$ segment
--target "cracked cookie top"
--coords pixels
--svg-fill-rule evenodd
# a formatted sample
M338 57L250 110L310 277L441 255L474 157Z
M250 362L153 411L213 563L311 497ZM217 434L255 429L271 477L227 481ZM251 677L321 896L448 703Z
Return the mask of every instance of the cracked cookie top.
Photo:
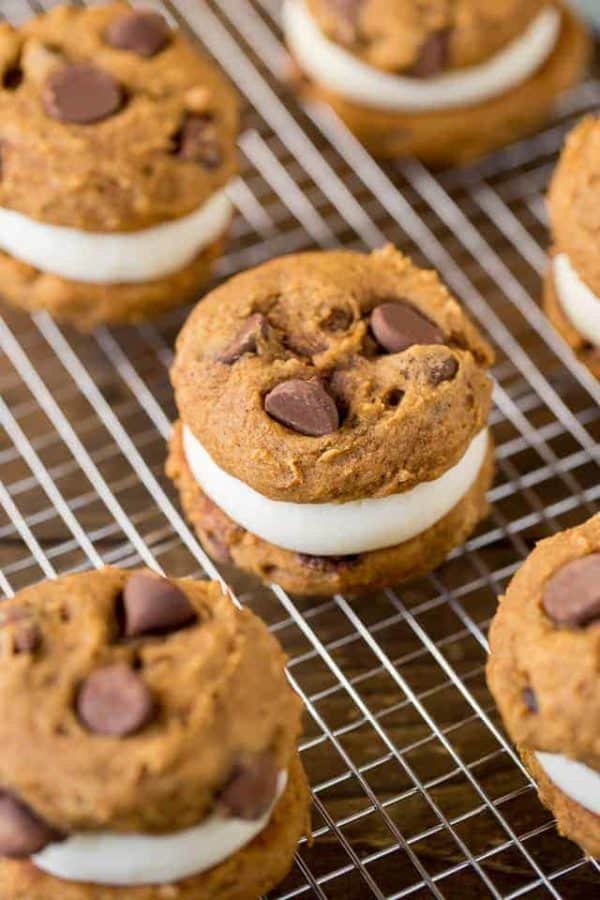
M390 72L424 78L440 74L446 70L476 65L488 59L521 34L547 4L546 0L505 0L501 3L491 3L487 0L430 0L426 3L416 3L412 0L303 0L326 35L372 66Z
M552 180L549 196L549 211L556 252L567 254L575 270L596 295L600 296L600 257L597 250L600 245L600 116L587 116L569 135L558 166Z
M99 7L60 6L16 28L0 22L0 205L46 223L99 232L137 230L184 215L198 207L231 178L236 166L237 103L233 92L217 68L157 13L135 10L121 2Z
M168 832L194 826L214 810L248 819L262 814L273 798L278 774L291 763L300 727L301 703L285 679L283 651L256 615L237 609L217 584L186 579L170 581L145 570L130 571L108 568L38 583L0 605L0 812L0 852L6 853L7 822L41 823L42 835L101 829L128 832Z
M600 661L600 514L585 523L540 542L513 579L501 601L490 631L490 657L488 665L488 681L511 738L523 748L564 754L600 770L600 693L597 687Z
M280 258L232 279L207 296L195 309L179 336L172 376L180 416L218 465L267 497L303 503L352 500L401 492L438 477L458 462L474 436L483 428L488 418L492 387L487 371L493 352L434 272L420 270L391 246L368 255L350 252L316 252Z

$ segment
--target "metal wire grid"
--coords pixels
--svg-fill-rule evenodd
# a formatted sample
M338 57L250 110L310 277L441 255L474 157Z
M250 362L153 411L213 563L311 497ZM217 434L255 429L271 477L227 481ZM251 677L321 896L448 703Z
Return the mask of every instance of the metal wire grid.
M537 802L532 784L501 730L484 679L486 628L501 590L538 538L590 516L598 507L599 386L574 360L538 309L539 280L546 264L543 192L564 134L578 116L599 106L600 82L591 80L565 102L555 123L538 135L465 170L444 172L435 177L415 161L385 168L377 164L325 108L299 109L281 82L288 63L278 30L279 0L177 0L156 6L197 35L227 72L247 102L246 127L240 142L244 171L231 192L239 213L221 277L277 254L314 246L375 247L390 239L422 263L436 266L495 342L498 354L493 425L498 448L498 477L491 493L492 513L475 535L430 577L406 589L382 592L365 599L301 600L267 588L226 567L218 573L183 520L163 474L164 446L174 411L167 375L173 339L186 315L181 310L145 327L100 330L84 338L39 313L30 319L8 311L0 321L0 417L5 430L0 445L0 587L6 595L42 577L109 563L127 566L143 562L168 572L225 578L241 600L263 616L290 654L289 675L308 708L302 755L314 789L313 847L301 843L294 869L275 897L582 897L597 891L598 866L556 835L551 818ZM16 22L52 5L2 0L1 13Z

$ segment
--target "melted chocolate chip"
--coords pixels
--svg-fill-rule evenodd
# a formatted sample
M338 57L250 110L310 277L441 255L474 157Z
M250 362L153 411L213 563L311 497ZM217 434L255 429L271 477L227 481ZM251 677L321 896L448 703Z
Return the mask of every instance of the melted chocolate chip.
M360 10L365 0L324 0L331 9L340 19L340 26L337 30L339 39L345 42L350 42L356 39L358 30Z
M16 625L14 635L14 645L17 653L32 653L39 648L42 640L42 633L39 624L34 621L30 620L20 622Z
M18 65L10 67L6 70L2 79L2 87L8 90L15 90L22 84L24 76L23 69Z
M333 308L328 314L321 324L322 328L327 331L335 333L348 330L352 324L353 320L353 315L351 311L341 308Z
M524 688L522 693L523 701L528 710L533 713L537 713L539 709L536 696L534 692L530 687Z
M560 626L573 628L584 627L600 620L600 553L594 553L568 563L562 568L547 582L544 590L542 603L547 614L554 623Z
M80 688L77 699L77 712L82 723L93 733L121 737L136 733L152 720L154 712L154 703L149 689L140 676L124 663L117 663L97 670L89 675Z
M43 90L43 104L48 115L63 122L84 125L98 122L112 115L121 108L124 97L121 86L109 73L90 63L77 63L53 69L48 75Z
M444 336L438 326L431 321L415 307L404 301L393 301L378 305L372 312L370 322L372 332L379 345L385 350L391 353L399 353L414 345L432 345L444 343Z
M332 433L339 428L339 414L334 400L318 382L294 379L280 383L265 396L265 409L269 416L297 433L309 436L320 436Z
M149 11L137 10L115 19L109 26L105 35L107 43L114 48L131 51L144 58L149 58L157 54L169 43L171 36L170 28L162 15Z
M46 823L26 805L7 791L0 790L0 856L12 858L25 858L41 851L49 844L63 840L64 836Z
M343 556L321 556L305 554L298 554L298 557L303 564L308 567L323 572L335 572L352 566L357 564L360 558L358 554L347 555Z
M447 67L449 59L450 41L452 32L451 29L445 29L434 33L427 38L421 48L419 56L412 70L412 76L425 79L439 74Z
M137 572L129 578L123 590L123 602L125 625L125 637L132 637L147 634L157 634L175 631L188 625L196 620L196 614L185 593L177 586L167 579L149 572Z
M245 354L253 354L257 352L259 338L267 336L268 323L266 317L258 313L252 315L248 318L235 338L228 346L218 358L218 361L227 365L231 365L236 362Z
M459 369L458 362L454 356L449 356L441 360L430 360L428 376L430 382L433 386L437 386L444 382L453 380Z
M246 820L256 820L266 813L275 798L277 789L278 773L275 759L271 753L267 752L253 760L237 767L232 778L219 797L219 805L230 816Z
M175 138L175 154L184 161L197 163L207 169L214 169L221 165L223 159L223 155L217 140L217 133L213 117L209 115L189 115Z
M396 388L396 389L389 390L384 399L385 404L390 408L397 408L401 403L405 395L404 391Z

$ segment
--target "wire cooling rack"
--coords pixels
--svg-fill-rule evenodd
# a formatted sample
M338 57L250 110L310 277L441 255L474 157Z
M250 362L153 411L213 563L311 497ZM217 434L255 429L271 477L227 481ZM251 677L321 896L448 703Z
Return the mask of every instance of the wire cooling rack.
M105 329L85 338L39 314L31 318L4 310L0 325L0 590L7 595L40 578L93 566L151 564L173 575L222 576L241 600L265 619L289 653L289 675L308 707L302 754L313 788L313 845L300 844L293 871L272 897L383 898L590 897L598 893L599 866L558 834L501 727L485 683L486 631L499 594L537 539L586 519L599 508L600 388L549 327L538 306L547 240L543 193L565 133L580 115L599 106L600 81L590 80L563 103L556 120L541 133L468 168L433 174L415 161L381 168L326 109L300 110L285 84L287 58L279 35L279 0L175 0L158 8L193 32L228 73L247 104L241 141L242 176L231 191L238 215L220 278L277 254L314 246L371 248L391 240L422 264L436 267L492 339L498 352L493 429L499 450L491 515L443 567L415 585L358 599L305 600L262 586L226 567L218 573L181 517L172 488L164 476L165 441L175 414L168 378L173 340L187 313L184 309L143 327ZM52 5L1 0L0 12L15 22Z

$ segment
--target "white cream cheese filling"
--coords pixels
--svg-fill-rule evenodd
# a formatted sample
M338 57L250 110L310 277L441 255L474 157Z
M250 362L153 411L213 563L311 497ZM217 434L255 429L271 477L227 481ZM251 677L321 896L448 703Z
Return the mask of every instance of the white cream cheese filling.
M43 272L53 274L69 280L87 283L106 284L147 282L165 277L186 267L202 249L217 239L227 228L233 213L233 206L224 188L216 193L203 205L184 217L136 232L108 233L91 232L39 222L13 210L0 207L0 249Z
M551 781L567 796L592 813L600 816L600 774L581 763L559 754L554 754L543 752L537 752L536 756L538 761Z
M463 70L448 72L426 79L394 75L379 70L363 62L327 38L311 15L303 0L286 0L283 9L284 31L289 48L303 70L313 79L338 95L363 106L392 111L421 111L470 106L502 94L524 82L540 69L551 54L557 42L561 26L561 12L553 6L546 7L519 37L486 62Z
M554 257L553 264L553 271L554 281L560 303L566 315L577 331L581 335L595 346L600 347L600 299L582 280L572 265L567 254L559 254Z
M341 503L294 503L274 500L266 497L219 467L189 429L184 425L183 434L184 451L191 473L205 494L233 520L250 532L279 547L300 553L321 556L345 556L393 546L415 537L441 519L467 494L480 472L487 452L489 438L487 429L482 430L473 440L458 463L435 480L423 483L405 492L379 498L371 498Z
M259 820L247 821L213 814L197 826L176 833L163 835L121 834L106 832L73 834L63 842L50 845L31 858L37 867L58 878L66 880L108 885L169 884L203 872L227 859L253 840L267 826L275 806L287 785L287 772L279 774L277 794L269 810Z

